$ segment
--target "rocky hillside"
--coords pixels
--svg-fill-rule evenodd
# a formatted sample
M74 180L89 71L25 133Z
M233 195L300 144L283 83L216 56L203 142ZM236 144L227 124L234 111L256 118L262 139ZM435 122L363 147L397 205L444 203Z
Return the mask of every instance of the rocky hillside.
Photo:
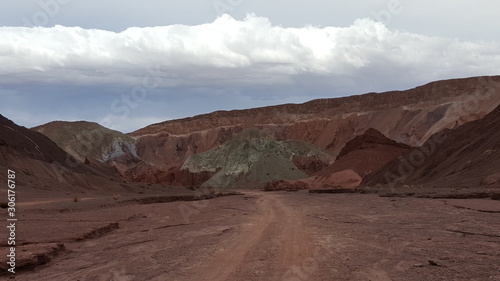
M369 128L375 128L390 138L411 145L421 144L431 135L444 127L452 128L485 115L500 103L500 76L448 80L435 82L409 90L380 93L371 93L363 95L339 98L315 100L302 104L291 104L243 110L221 111L189 118L169 121L151 125L130 134L135 137L168 133L173 136L190 135L197 132L207 134L216 129L221 140L234 127L262 127L263 131L268 131L278 139L300 139L323 147L336 148L337 152L344 146L332 142L335 138L323 136L325 129L349 128L344 125L359 125L365 121L369 121L363 131ZM330 133L341 133L341 129Z
M1 115L0 116L0 147L4 153L9 153L18 155L18 156L46 162L58 162L64 164L70 163L75 161L56 144L42 134L34 132L24 127L19 126L10 120Z
M212 177L214 172L194 173L181 169L190 156L203 153L220 146L230 140L237 134L247 129L252 128L262 131L273 141L280 142L293 140L309 144L324 150L334 157L342 156L342 150L348 141L372 128L396 142L411 146L420 146L434 134L444 129L454 129L467 122L482 118L500 104L500 76L446 80L431 83L410 90L368 94L341 98L315 100L302 104L290 104L244 110L224 111L150 125L126 136L120 133L103 128L96 124L83 122L69 123L54 122L34 129L49 136L66 151L82 161L110 162L125 178L132 181L170 185L198 185ZM297 156L292 159L292 165L300 169L308 175L312 175L324 167L321 161L312 161ZM339 157L338 162L353 162ZM373 170L358 171L363 175Z
M500 76L458 79L435 82L409 90L369 94L340 98L316 100L302 104L292 104L244 110L222 111L179 120L175 120L152 125L129 134L137 140L137 155L149 164L133 168L129 174L131 179L135 178L148 179L145 181L179 182L178 171L189 156L207 151L222 144L244 129L255 128L262 130L274 140L281 141L293 139L312 144L327 151L336 157L348 141L370 128L374 128L389 138L401 143L413 146L419 146L435 133L447 128L455 128L469 121L476 120L484 116L500 104Z
M447 130L432 137L419 148L414 149L405 155L395 160L376 172L367 176L364 181L364 185L389 184L395 187L399 187L403 185L421 185L439 187L461 187L465 188L482 186L491 187L496 186L500 188L500 106L482 119L468 123L453 130Z
M304 179L296 180L284 180L269 182L266 186L266 190L286 190L309 189L339 188L350 188L358 186L364 176L379 169L399 156L404 154L410 151L412 147L389 139L376 130L370 128L361 135L355 137L346 144L337 157L334 163Z
M303 160L308 158L312 161L320 161L326 166L335 160L329 154L308 144L297 141L274 141L258 130L244 130L232 139L217 147L203 153L190 156L183 165L182 170L186 170L192 173L199 173L210 172L215 174L201 186L207 187L226 188L254 188L261 187L269 181L299 179L307 177L306 173L293 164L293 157L299 157Z
M91 158L101 162L105 162L119 158L132 159L137 158L135 143L134 139L117 131L108 129L96 123L80 121L76 122L69 122L55 121L32 129L43 134L48 137L62 148L68 153L80 161Z
M117 180L118 175L114 168L105 165L95 166L90 163L86 164L73 157L64 151L55 143L43 134L34 131L17 125L0 114L0 159L1 157L0 166L4 172L6 169L15 170L17 178L22 179L22 184L24 191L28 188L47 190L80 191L95 189L106 185ZM5 182L5 172L0 175L1 182Z

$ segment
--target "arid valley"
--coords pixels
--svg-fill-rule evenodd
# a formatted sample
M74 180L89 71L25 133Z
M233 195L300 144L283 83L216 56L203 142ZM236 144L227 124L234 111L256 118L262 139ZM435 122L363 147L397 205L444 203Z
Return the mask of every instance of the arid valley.
M0 217L10 232L1 232L0 278L20 280L107 280L357 280L362 281L419 280L500 280L500 90L500 76L485 76L433 82L410 90L368 94L243 110L223 111L154 124L128 134L112 130L95 123L58 121L31 128L20 126L0 115L0 202L3 208Z

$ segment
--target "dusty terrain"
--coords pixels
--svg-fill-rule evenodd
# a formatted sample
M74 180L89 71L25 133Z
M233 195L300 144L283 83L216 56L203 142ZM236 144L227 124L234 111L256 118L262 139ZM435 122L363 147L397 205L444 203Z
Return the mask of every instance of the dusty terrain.
M119 200L102 196L98 199L90 197L78 202L71 202L68 197L51 195L52 200L38 199L27 197L19 204L18 240L25 244L18 247L25 257L29 251L39 251L52 258L45 264L18 272L15 280L265 280L423 280L500 280L500 201L485 199L456 200L383 197L373 194L310 194L305 191L293 192L279 192L241 191L243 195L236 195L201 201L142 204L149 200L133 200L135 196L125 196ZM2 211L0 220L6 220Z

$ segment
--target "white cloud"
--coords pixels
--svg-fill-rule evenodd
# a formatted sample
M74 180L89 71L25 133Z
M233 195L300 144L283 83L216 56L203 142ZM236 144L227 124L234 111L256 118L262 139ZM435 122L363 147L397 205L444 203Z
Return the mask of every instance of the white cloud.
M414 76L416 83L450 77L497 74L500 67L500 43L469 42L437 37L431 37L387 29L383 24L369 19L360 19L348 27L322 27L286 28L272 25L268 19L251 15L241 22L225 15L211 23L194 26L176 25L141 28L131 28L119 33L100 30L59 26L44 28L0 27L0 83L12 84L21 83L42 83L86 85L142 85L147 78L149 84L158 87L205 87L292 84L302 77L322 76L326 84L332 76L345 77L355 80L386 75Z

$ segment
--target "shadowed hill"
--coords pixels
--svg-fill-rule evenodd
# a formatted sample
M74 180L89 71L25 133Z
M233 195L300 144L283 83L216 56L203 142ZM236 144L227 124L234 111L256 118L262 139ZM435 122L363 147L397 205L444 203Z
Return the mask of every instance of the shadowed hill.
M43 161L50 163L56 161L60 163L73 162L74 160L69 158L69 157L60 147L45 136L39 133L33 132L32 130L16 125L15 123L1 115L0 116L0 145L5 151L9 150L11 153L15 153L21 156Z
M500 186L500 106L482 119L468 123L453 130L447 130L434 136L419 148L414 149L405 155L388 164L378 171L367 176L364 181L364 185L385 184L393 184L397 187L404 184L413 185L421 184L438 187L459 187Z
M1 158L0 165L3 169L15 170L17 178L22 179L23 192L30 188L48 190L74 191L83 192L103 187L108 188L117 180L117 174L114 168L106 166L93 167L82 162L72 157L46 136L34 131L18 125L0 114L0 154ZM2 179L6 178L3 172L0 177Z

